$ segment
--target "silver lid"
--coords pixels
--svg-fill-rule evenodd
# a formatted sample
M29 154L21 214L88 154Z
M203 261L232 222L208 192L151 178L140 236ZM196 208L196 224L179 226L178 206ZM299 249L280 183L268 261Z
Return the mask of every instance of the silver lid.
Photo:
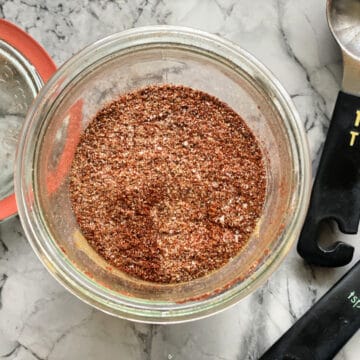
M41 78L34 67L20 52L4 41L0 39L0 201L13 193L13 172L17 143L22 124L28 109L41 87L43 83Z

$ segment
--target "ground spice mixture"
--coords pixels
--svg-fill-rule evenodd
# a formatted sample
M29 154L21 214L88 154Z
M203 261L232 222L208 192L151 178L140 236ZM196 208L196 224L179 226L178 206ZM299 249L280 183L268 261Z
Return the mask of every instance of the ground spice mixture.
M148 87L126 94L103 108L89 124L82 136L73 161L70 180L70 192L73 209L83 234L91 246L110 264L129 274L147 281L166 283L187 281L203 276L225 264L244 247L255 228L262 211L266 188L265 167L258 142L241 117L227 105L211 95L183 86L164 85Z

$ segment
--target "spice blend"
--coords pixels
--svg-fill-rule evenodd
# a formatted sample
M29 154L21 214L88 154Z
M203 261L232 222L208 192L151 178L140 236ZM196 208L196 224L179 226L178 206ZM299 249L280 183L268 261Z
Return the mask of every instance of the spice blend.
M122 271L144 280L161 283L185 282L203 276L225 264L245 246L254 231L262 211L266 189L266 173L262 153L258 142L242 118L227 105L211 95L184 86L163 85L148 87L125 94L100 110L85 130L78 145L70 175L70 193L73 209L82 232L89 243L105 260Z

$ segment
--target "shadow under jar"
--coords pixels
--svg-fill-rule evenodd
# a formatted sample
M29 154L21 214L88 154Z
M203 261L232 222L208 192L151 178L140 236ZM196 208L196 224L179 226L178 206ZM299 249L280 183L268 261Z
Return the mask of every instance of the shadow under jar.
M113 35L97 42L80 52L62 66L41 91L29 112L21 135L16 166L15 189L21 220L30 243L49 271L67 288L84 301L110 314L137 321L156 323L174 323L200 318L217 312L235 303L256 288L267 279L288 252L300 232L309 199L311 174L307 142L302 125L289 97L274 77L255 59L236 45L212 35L190 29L164 26L135 29ZM107 264L87 243L81 233L72 210L69 192L69 176L71 165L81 134L99 109L122 94L149 85L160 84L185 85L208 93L225 102L243 118L258 140L262 149L267 173L267 192L262 216L246 247L226 265L206 276L182 283L164 284L143 281L121 272Z

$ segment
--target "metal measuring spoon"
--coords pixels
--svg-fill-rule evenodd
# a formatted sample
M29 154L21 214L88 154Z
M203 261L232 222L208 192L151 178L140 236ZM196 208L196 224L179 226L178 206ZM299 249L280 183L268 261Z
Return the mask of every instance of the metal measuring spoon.
M342 242L337 242L328 249L324 249L318 245L319 226L322 222L331 219L336 221L341 232L351 234L357 233L360 216L360 0L327 0L327 16L329 27L342 50L344 68L342 86L338 96L313 187L309 209L298 244L298 252L307 262L322 266L343 266L352 260L354 248Z
M342 90L347 93L360 96L360 0L333 0L327 2L327 15L329 27L333 35L342 51L344 69L342 85Z

